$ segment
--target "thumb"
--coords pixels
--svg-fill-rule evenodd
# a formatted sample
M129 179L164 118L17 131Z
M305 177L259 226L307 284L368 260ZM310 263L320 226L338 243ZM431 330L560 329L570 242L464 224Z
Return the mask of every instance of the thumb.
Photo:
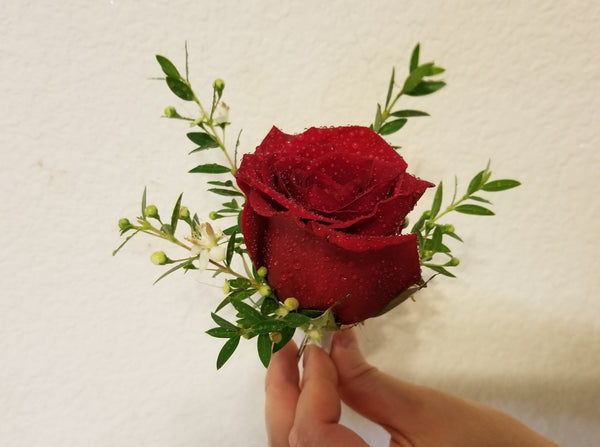
M357 339L353 330L342 330L334 334L330 355L338 371L339 389L340 396L347 405L365 417L387 428L401 429L400 425L410 424L410 420L415 408L418 404L419 396L415 386L399 381L380 371L366 362L359 348Z

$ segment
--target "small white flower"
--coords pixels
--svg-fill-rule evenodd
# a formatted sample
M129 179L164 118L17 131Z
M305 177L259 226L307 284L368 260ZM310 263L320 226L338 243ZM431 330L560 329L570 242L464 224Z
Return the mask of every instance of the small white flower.
M220 229L213 229L209 223L202 223L196 226L197 231L200 235L200 237L195 237L189 240L192 244L191 252L193 256L198 256L199 266L199 270L204 270L208 265L209 261L220 262L224 260L226 256L226 247L218 244L219 240L225 236Z
M217 105L213 113L213 124L218 125L224 123L228 121L229 113L229 106L223 102L221 100Z

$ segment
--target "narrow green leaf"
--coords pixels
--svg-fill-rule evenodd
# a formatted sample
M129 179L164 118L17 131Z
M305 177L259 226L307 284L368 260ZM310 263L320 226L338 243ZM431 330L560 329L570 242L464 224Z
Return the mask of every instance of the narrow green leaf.
M431 211L430 219L434 219L436 217L440 210L443 196L443 182L442 184L441 180L435 193L434 199L432 204Z
M218 174L231 172L229 168L225 166L213 163L209 164L205 164L199 165L188 172L191 173L199 173Z
M231 330L235 330L239 329L233 324L213 312L211 312L211 316L214 322L221 327Z
M234 252L236 237L235 239L236 233L233 233L229 238L227 245L225 263L228 267L231 263Z
M469 200L472 200L484 203L491 204L492 204L492 202L484 198L477 196L469 196Z
M391 113L390 116L398 117L399 118L410 117L431 116L427 113L422 111L407 109L403 109L405 110L399 110Z
M174 207L173 210L171 218L171 229L172 233L170 234L174 234L176 230L179 219L179 215L182 197L183 193L181 193L178 198Z
M160 55L156 55L156 58L161 67L162 71L169 77L175 78L177 79L181 79L181 76L178 71L174 65L170 60L165 57Z
M178 264L172 268L170 269L155 280L153 284L155 284L168 275L174 272L179 269L183 268L192 263L189 259Z
M380 104L377 104L377 107L375 120L373 126L373 131L378 132L381 126L382 122L382 115L381 108Z
M406 124L407 120L406 118L402 118L396 120L385 123L379 130L378 133L381 135L388 135L396 132L399 130Z
M192 101L194 98L194 94L189 85L179 79L167 75L166 82L170 90L178 97L184 100L188 101Z
M240 341L240 337L230 338L224 345L218 355L216 366L219 370L227 361L232 355L235 351Z
M225 298L219 303L214 312L218 312L227 305L230 304L230 299L228 295L226 298Z
M208 181L207 183L211 185L219 186L224 187L233 187L233 182L230 180L226 180L228 181Z
M467 189L467 195L470 195L480 189L482 185L482 180L483 176L485 173L485 171L481 171L475 175L470 182Z
M393 67L391 77L389 82L388 89L386 97L385 108L387 109L388 106L390 102L392 94L395 81L395 67Z
M418 44L415 46L411 55L409 68L409 72L413 72L419 65L419 63L420 43L416 43Z
M194 152L205 149L218 147L218 143L214 139L212 136L204 132L188 132L187 135L188 139L200 147L191 152Z
M234 330L221 327L218 327L207 330L206 333L207 334L213 337L220 338L231 338L235 337L239 335L239 331L236 329Z
M259 357L265 368L269 365L271 357L272 349L272 342L268 334L262 334L258 336L257 343L257 349Z
M439 225L435 227L431 240L431 250L434 252L439 252L442 244L443 233Z
M482 190L492 192L502 191L516 187L520 185L521 183L515 180L509 179L501 179L499 180L491 181L482 186Z
M233 197L244 197L244 194L236 190L217 188L209 188L208 191L222 196Z
M426 264L422 265L442 275L455 278L456 276L447 270L443 267L438 265Z
M455 211L465 214L477 215L486 216L491 216L495 214L492 211L488 209L478 205L468 204L463 204L465 205L460 205L455 208Z
M422 81L409 92L406 93L407 95L412 96L423 96L431 94L443 88L447 84L443 81Z
M445 234L461 242L463 242L463 241L456 233L452 232L446 232Z
M146 218L145 210L147 205L146 202L147 188L145 187L143 192L141 204L142 216L144 218Z

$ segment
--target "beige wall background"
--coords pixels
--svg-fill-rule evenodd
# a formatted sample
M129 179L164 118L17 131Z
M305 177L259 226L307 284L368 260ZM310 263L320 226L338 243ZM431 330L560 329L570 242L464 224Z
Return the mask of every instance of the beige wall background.
M184 173L199 162L189 152L184 126L159 118L165 106L175 103L165 86L148 78L161 75L153 55L162 53L182 65L184 40L189 41L191 80L209 96L212 79L223 77L234 131L243 127L242 151L253 150L273 124L292 134L314 125L368 124L384 95L392 65L404 74L413 44L422 42L422 57L446 66L448 87L438 94L403 104L428 110L433 117L410 122L395 138L412 171L423 178L452 184L454 173L465 183L491 159L495 175L520 179L524 186L494 197L496 218L455 217L452 222L467 243L457 249L462 262L456 280L436 279L431 287L384 318L367 322L358 335L370 361L392 375L497 405L562 445L589 447L600 445L600 303L598 291L600 60L600 7L596 1L378 1L281 2L273 1L186 1L152 2L113 0L64 2L8 1L0 13L0 56L3 112L0 116L2 230L0 240L0 444L10 446L134 446L265 445L262 384L264 372L250 343L243 344L237 357L217 373L213 365L221 342L203 334L211 325L209 314L223 293L202 275L176 275L152 287L160 269L148 263L152 240L140 238L115 259L110 253L118 244L117 219L136 216L143 187L147 185L152 202L165 209L184 190L187 205L205 214L217 205L205 199L202 179ZM345 409L343 420L373 445L387 445L385 433Z

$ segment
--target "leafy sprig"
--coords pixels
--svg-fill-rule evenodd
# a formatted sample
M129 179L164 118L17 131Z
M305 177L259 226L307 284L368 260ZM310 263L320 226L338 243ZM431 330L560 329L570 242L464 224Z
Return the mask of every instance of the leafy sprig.
M444 68L436 66L434 62L430 62L422 64L419 63L420 53L420 44L417 44L413 50L410 61L409 68L409 73L401 86L396 84L396 77L395 68L393 68L388 86L385 103L383 107L378 102L374 121L370 126L373 130L381 135L389 135L398 132L407 122L409 118L418 117L429 116L429 114L420 110L406 109L400 109L394 110L398 101L403 95L412 96L423 96L431 94L443 88L446 84L443 80L431 80L430 77L438 75L444 72Z
M456 234L454 225L446 223L440 223L440 219L453 212L481 216L493 216L494 212L490 209L491 201L479 195L480 193L504 191L519 186L521 182L511 179L490 180L492 174L489 161L486 168L475 175L469 183L465 192L461 197L457 197L458 180L455 178L453 194L450 203L442 210L442 206L444 190L442 181L439 183L434 196L431 208L423 212L411 229L411 233L416 233L418 238L418 245L421 265L430 269L439 274L451 277L456 276L447 269L459 265L459 259L453 256L451 249L444 242L445 236L462 242L461 238ZM445 258L445 263L433 259L437 254Z

